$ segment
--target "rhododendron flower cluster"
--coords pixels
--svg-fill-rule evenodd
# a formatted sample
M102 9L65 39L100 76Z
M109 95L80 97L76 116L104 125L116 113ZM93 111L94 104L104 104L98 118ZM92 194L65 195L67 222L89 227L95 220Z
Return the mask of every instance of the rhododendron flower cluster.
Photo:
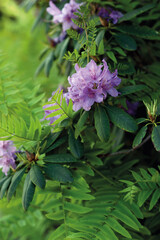
M0 141L0 168L2 168L2 172L4 172L6 176L10 168L11 167L15 169L16 167L15 160L16 156L15 154L16 150L16 146L15 148L12 141Z
M77 17L74 14L75 11L76 13L79 8L80 4L76 3L74 0L70 0L70 2L65 4L62 10L61 10L58 8L56 6L52 1L49 2L49 6L51 6L47 8L47 12L51 15L53 16L53 22L56 23L61 23L63 31L65 31L70 28L77 29L78 29L78 27L77 25L73 23L72 18L74 19Z
M92 105L96 102L98 103L103 102L103 100L107 97L107 93L114 97L118 97L118 91L114 88L120 84L121 80L117 75L117 71L116 69L114 73L109 72L108 66L105 60L103 60L103 65L97 65L94 60L91 60L84 68L80 68L77 63L75 66L76 73L75 73L70 77L68 77L68 80L71 86L69 87L68 88L68 98L73 100L73 110L76 111L82 108L87 111L89 111L90 110ZM102 69L103 66L103 71Z
M121 18L123 15L121 12L114 10L111 8L110 7L106 9L107 8L101 7L99 10L98 15L104 19L105 19L109 22L110 21L114 23L112 24L116 24L118 22L119 18Z

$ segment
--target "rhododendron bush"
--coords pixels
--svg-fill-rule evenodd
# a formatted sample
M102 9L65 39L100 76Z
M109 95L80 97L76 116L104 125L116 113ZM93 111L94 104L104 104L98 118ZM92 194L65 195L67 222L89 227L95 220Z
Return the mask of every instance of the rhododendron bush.
M13 239L79 240L159 240L160 201L160 98L160 72L159 68L160 52L160 5L158 0L151 1L113 0L108 1L94 0L56 0L31 0L17 1L9 0L4 3L0 3L0 31L4 32L7 25L14 27L14 34L21 38L20 33L26 25L31 37L23 41L32 41L22 49L23 56L20 60L12 40L12 54L7 48L1 49L0 56L0 196L0 239L4 240ZM32 13L32 24L22 24L25 9L28 13L28 19ZM12 58L7 63L7 54L11 54ZM15 14L13 19L12 7ZM29 60L25 62L26 55ZM34 73L30 71L34 67Z

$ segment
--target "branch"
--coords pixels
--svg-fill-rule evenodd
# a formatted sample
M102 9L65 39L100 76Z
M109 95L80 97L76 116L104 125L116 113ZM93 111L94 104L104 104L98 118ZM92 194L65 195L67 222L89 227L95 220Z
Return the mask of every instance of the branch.
M118 152L112 153L107 155L107 157L114 156L122 154L125 154L126 155L136 150L145 144L151 137L151 135L148 136L143 140L141 144L140 144L134 148L132 148L128 150L123 150Z

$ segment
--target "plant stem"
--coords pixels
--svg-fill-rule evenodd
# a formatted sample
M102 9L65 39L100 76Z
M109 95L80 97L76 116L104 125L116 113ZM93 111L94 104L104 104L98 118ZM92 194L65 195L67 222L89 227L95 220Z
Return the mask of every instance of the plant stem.
M87 63L89 63L89 53L88 40L88 35L85 21L83 18L84 28L86 36L87 44L86 43L87 47Z
M126 155L134 151L139 148L147 142L151 137L151 135L147 136L144 140L145 141L141 141L143 142L134 148L127 150L123 150L118 152L112 153L107 155L107 157L114 156L122 154L125 154Z

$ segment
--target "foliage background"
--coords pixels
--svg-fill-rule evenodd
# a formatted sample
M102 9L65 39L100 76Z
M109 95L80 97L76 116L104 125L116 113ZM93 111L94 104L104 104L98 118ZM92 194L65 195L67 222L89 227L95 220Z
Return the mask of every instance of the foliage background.
M134 137L130 133L126 133L115 126L108 143L96 143L96 147L101 149L100 154L105 152L103 158L106 168L101 167L101 160L92 155L87 157L99 162L99 173L95 171L95 182L93 179L94 169L83 165L77 166L80 170L81 176L74 176L79 184L77 188L82 195L74 195L72 201L72 205L67 204L65 210L70 218L67 219L69 228L80 231L79 235L76 233L72 235L71 239L78 239L78 236L90 238L94 232L96 225L98 234L98 239L103 239L103 233L108 230L99 225L97 219L101 222L105 221L102 216L102 211L107 210L110 217L110 221L114 219L120 220L122 225L127 231L131 233L132 238L129 237L123 228L120 232L123 233L123 237L118 233L118 239L132 239L139 240L146 239L159 240L159 233L158 233L160 214L159 213L159 204L156 202L159 198L159 193L160 179L158 171L159 155L153 148L151 141L148 141L146 145L134 152L131 150L126 156L123 151L118 157L114 153L124 147L130 147ZM59 74L59 70L56 63L54 63L48 79L42 71L39 76L35 76L35 70L39 63L38 57L42 49L47 45L44 33L45 30L43 24L38 27L31 33L31 29L35 18L36 11L33 9L26 13L16 5L14 1L8 0L0 4L1 15L0 24L0 47L4 62L2 66L7 64L7 71L14 75L15 82L17 82L19 87L20 92L24 83L30 100L34 97L42 94L40 100L34 104L31 110L33 115L38 115L39 119L43 117L43 112L34 108L40 108L47 98L51 96L52 91L56 89L59 84L64 82L66 77ZM0 201L0 239L8 240L9 239L32 239L63 239L64 235L64 226L61 222L62 212L57 211L58 208L63 208L63 193L66 198L70 197L68 189L72 190L70 185L65 186L58 183L48 182L45 193L38 188L33 201L27 212L24 212L21 206L21 194L23 185L22 181L14 199L8 203L5 198ZM156 63L151 67L152 71L147 75L141 75L141 82L147 82L146 85L151 88L149 92L144 94L146 99L155 98L159 93L158 89L154 96L152 89L156 89L159 83L157 79L159 75L159 71ZM154 51L149 54L157 61L159 50L159 45L150 42L147 47ZM128 179L128 182L122 182L117 186L105 185L108 177L113 177L116 183L121 179ZM156 11L148 16L148 20L153 28L157 29L160 25L154 23L154 18L158 17ZM131 5L126 4L126 11L130 11L132 7L136 7L137 1ZM146 117L146 111L144 106L141 102L139 110ZM131 202L124 202L124 197L131 201L136 199L137 204L130 206ZM89 193L88 186L84 179L87 174L87 181L92 190L92 195ZM76 225L72 219L81 219L81 226ZM134 85L136 81L136 74L130 78L130 82ZM142 47L141 52L145 59L148 53ZM108 239L117 239L115 235L111 231ZM101 179L98 174L103 172L107 179ZM131 95L131 99L141 98L141 93L135 96ZM96 210L92 214L89 214L91 206ZM89 138L96 138L96 135L90 136L88 131L87 133ZM148 21L143 17L136 21ZM128 60L135 55L130 52ZM61 227L59 231L55 232L57 225ZM131 168L137 173L130 174ZM107 204L103 202L103 197L108 201ZM79 210L73 203L79 204ZM152 60L149 59L149 65L152 65ZM116 137L116 141L113 146L112 142ZM155 194L156 200L152 196L153 191ZM84 202L86 203L85 207L80 205ZM114 155L108 156L111 151ZM125 212L125 221L122 212ZM112 55L111 60L116 61ZM140 45L142 40L137 40ZM156 80L151 83L151 78ZM56 192L57 187L61 192ZM139 185L139 181L145 183ZM143 168L140 175L140 168ZM136 60L139 56L134 56ZM97 188L99 192L93 190ZM91 232L86 231L91 228ZM127 214L130 218L126 218ZM121 103L124 103L122 98ZM155 205L154 209L151 208Z

